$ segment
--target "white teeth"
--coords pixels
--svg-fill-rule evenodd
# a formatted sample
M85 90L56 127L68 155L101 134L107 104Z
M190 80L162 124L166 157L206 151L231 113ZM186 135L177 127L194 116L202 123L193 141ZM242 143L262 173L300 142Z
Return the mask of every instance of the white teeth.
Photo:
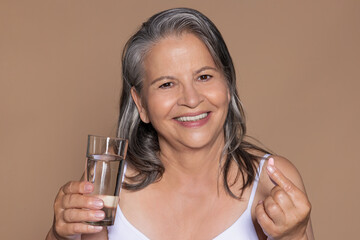
M193 121L197 121L202 119L206 117L207 117L208 113L202 113L202 114L195 116L186 116L177 118L175 119L182 122Z

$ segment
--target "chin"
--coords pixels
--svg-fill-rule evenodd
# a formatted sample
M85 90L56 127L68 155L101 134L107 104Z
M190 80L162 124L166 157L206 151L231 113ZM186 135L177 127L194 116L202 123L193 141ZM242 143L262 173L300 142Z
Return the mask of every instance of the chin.
M212 139L208 137L210 136L192 136L194 137L190 137L183 142L183 146L184 145L190 148L197 149L205 148L209 146L209 145L213 145L213 144L215 140L216 139Z

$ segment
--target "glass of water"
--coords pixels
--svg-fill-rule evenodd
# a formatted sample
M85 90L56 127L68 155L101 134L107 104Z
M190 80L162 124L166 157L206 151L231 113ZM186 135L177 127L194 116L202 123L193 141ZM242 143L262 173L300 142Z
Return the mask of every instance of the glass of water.
M119 192L122 184L125 159L128 145L128 141L120 138L89 135L88 137L86 166L85 175L85 179L94 184L94 191L90 194L103 200L104 204L103 210L105 213L105 217L103 220L94 222L86 222L92 225L105 226L113 225L115 217L117 205L119 200Z

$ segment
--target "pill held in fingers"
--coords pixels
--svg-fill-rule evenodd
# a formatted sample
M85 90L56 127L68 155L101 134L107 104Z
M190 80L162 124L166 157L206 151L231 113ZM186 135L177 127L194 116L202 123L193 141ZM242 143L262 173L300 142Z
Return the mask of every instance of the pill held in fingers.
M269 173L274 173L275 172L274 163L274 159L272 158L271 157L268 161L267 169Z

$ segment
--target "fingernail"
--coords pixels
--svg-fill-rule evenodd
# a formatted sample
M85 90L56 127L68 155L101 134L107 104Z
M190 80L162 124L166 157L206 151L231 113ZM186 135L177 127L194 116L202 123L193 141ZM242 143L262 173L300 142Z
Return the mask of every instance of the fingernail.
M84 189L85 192L92 192L93 188L94 187L90 184L85 184Z
M95 202L94 200L92 204L97 207L103 207L103 201L99 200L95 200Z
M95 214L94 214L96 218L103 218L105 215L106 214L102 211L98 211L100 212L95 212Z
M263 202L263 200L259 200L258 205L262 204Z
M89 226L89 227L94 229L95 230L101 231L103 228L102 226Z

